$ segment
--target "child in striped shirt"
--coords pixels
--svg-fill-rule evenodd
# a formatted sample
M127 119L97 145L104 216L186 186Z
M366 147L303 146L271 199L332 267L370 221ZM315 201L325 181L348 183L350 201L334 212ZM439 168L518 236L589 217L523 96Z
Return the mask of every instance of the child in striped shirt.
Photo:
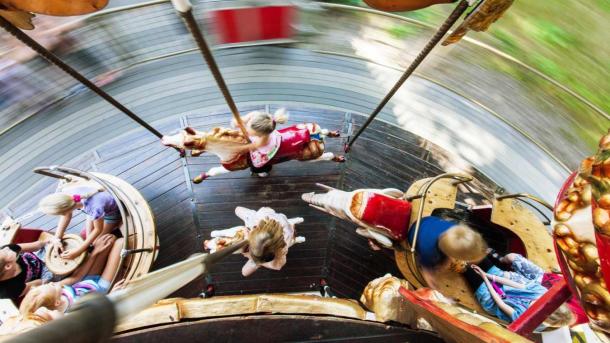
M112 279L119 267L123 238L117 239L111 234L105 234L94 242L94 248L89 258L70 276L56 283L51 283L34 288L24 297L20 307L20 314L25 317L30 314L35 314L50 320L60 317L65 313L69 311L75 302L88 293L95 292L108 293Z

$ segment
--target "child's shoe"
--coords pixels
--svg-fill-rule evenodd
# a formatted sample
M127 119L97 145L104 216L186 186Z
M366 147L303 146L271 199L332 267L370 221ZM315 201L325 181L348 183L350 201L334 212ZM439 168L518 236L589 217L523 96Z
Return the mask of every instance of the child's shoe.
M332 161L340 163L342 163L346 161L346 158L342 155L337 155L332 158Z
M207 174L207 173L204 172L194 178L193 179L193 183L197 184L201 183L201 182L209 177Z

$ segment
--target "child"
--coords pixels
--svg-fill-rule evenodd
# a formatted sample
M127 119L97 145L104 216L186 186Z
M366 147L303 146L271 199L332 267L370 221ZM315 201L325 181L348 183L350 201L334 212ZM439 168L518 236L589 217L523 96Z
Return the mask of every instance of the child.
M99 235L110 233L121 225L121 218L118 206L112 195L100 189L92 192L86 193L87 189L81 187L68 190L73 194L55 193L47 196L39 202L39 208L43 213L51 215L59 215L60 217L56 233L52 244L61 246L61 239L72 218L73 210L77 209L87 214L87 220L85 226L85 231L86 235L84 243L78 248L70 251L63 251L61 257L67 259L74 259L87 250L88 248L95 240Z
M242 150L250 152L251 164L251 171L261 177L266 177L272 168L272 164L268 163L275 155L279 150L282 138L280 134L276 129L276 125L285 123L288 118L284 108L277 110L273 115L265 112L257 111L251 112L241 118L244 124L247 132L252 143L244 146ZM235 127L236 123L234 119L231 124Z
M53 274L48 270L44 262L44 247L50 240L42 240L30 243L11 244L0 247L0 298L9 298L15 301L21 296L27 293L30 287L49 281L53 278Z
M297 243L305 242L305 237L295 237L295 230L294 225L303 222L303 218L294 218L288 219L285 215L277 213L271 208L264 207L256 211L241 207L237 207L234 213L245 222L246 225L225 230L217 230L212 232L213 239L204 241L205 248L213 252L243 239L248 239L249 244L242 252L248 259L242 270L242 276L249 276L261 266L271 269L279 270L285 265L288 248Z
M510 263L514 272L508 271L503 271L488 261L485 266L471 265L472 270L482 278L482 282L474 282L467 275L467 279L475 291L475 298L487 312L503 320L511 322L517 319L530 305L548 291L541 283L544 272L540 267L518 254L511 253L499 260L504 263ZM555 327L570 325L574 319L571 312L564 304L546 319L545 325Z
M69 311L73 304L85 294L93 292L107 293L120 263L120 252L122 248L123 238L116 239L114 235L106 234L99 237L94 243L94 248L89 258L70 276L56 283L51 283L33 288L24 298L19 309L23 317L34 314L50 320L63 316L64 313Z
M422 268L421 271L423 277L429 287L436 289L433 274L438 271L448 269L452 263L463 261L472 263L476 263L484 258L487 253L487 245L482 236L467 225L433 216L422 218L420 225L416 246L417 259ZM413 244L415 231L414 225L410 228L408 239L410 244Z

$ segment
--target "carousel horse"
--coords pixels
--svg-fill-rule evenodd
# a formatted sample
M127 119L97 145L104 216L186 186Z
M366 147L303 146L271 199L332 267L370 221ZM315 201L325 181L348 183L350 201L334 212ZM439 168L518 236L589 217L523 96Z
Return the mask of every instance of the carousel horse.
M107 6L108 0L29 0L25 1L21 0L0 0L0 15L10 22L14 25L22 29L30 30L34 28L31 21L34 13L55 16L70 16L86 14L97 11Z
M360 189L348 192L332 188L318 183L318 185L329 192L325 193L304 193L301 198L313 207L338 217L355 223L360 226L356 231L359 235L375 241L384 247L392 249L395 241L405 240L409 226L411 211L411 202L400 199L404 193L396 189Z
M234 171L247 169L250 165L249 160L249 153L243 151L242 147L249 143L240 130L221 128L215 128L208 132L198 131L192 128L188 127L174 135L165 135L162 139L162 144L176 148L185 149L191 149L191 156L198 156L204 152L208 152L217 155L221 161L221 166L214 167L194 178L193 183L199 183L209 177L223 174ZM275 164L291 160L308 161L327 161L344 162L344 156L336 156L331 152L324 152L324 137L338 137L338 133L327 130L314 123L304 123L277 130L281 135L281 142L279 150L268 163Z
M204 248L212 253L243 240L248 240L248 245L234 253L242 253L248 260L242 269L243 276L249 276L261 266L271 269L280 270L286 262L286 257L288 250L292 245L305 242L305 237L295 236L295 225L303 222L303 218L298 217L288 219L285 215L277 213L272 208L264 207L256 211L238 206L235 210L236 215L244 221L244 225L222 230L215 230L211 232L212 239L204 241Z
M514 2L514 0L469 0L469 5L473 7L472 11L465 16L463 22L449 34L442 44L449 45L460 41L470 29L478 32L485 31L507 11ZM383 11L392 12L413 11L439 4L457 3L457 0L364 0L365 3L372 8Z
M458 0L364 0L365 3L372 8L379 10L391 12L411 11L425 8L433 5L440 4L444 4L456 2Z

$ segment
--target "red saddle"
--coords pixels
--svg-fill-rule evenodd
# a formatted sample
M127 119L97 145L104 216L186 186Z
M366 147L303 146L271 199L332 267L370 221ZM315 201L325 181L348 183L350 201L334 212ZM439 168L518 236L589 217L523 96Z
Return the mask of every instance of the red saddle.
M412 206L409 201L394 198L384 195L371 192L365 192L366 205L361 220L373 226L385 229L392 239L401 241L405 239L409 228L411 211Z
M281 136L281 143L278 151L271 161L276 162L279 160L290 160L299 158L304 148L304 145L309 143L311 139L309 130L306 128L298 128L296 125L278 130Z

